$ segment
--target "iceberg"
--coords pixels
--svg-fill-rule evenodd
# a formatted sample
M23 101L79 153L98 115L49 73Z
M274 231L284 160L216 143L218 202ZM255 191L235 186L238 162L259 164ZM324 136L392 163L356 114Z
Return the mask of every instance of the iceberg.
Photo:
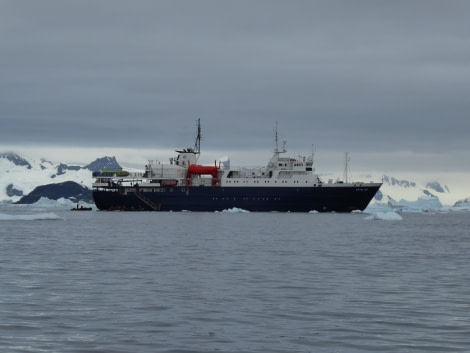
M226 213L249 213L249 211L235 207L232 207L234 208L224 210L221 212Z
M64 208L68 209L73 208L77 208L77 203L74 202L66 198L60 198L57 200L52 200L48 198L45 197L41 197L38 201L33 204L32 204L28 206L43 208L59 208L63 209ZM94 209L94 204L89 204L85 202L81 201L78 204L78 205L86 208L93 207Z
M402 199L399 202L400 205L403 205L403 211L416 212L422 212L437 211L443 208L443 206L437 197L431 196L423 196L414 201L410 201Z

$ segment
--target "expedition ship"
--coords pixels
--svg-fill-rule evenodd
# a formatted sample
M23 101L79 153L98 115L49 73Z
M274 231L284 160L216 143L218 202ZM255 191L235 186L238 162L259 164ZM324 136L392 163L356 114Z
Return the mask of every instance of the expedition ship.
M254 212L276 211L281 212L350 212L365 209L382 184L371 182L323 182L313 169L313 151L309 156L294 158L281 156L287 152L284 145L280 150L278 146L277 127L275 135L275 148L272 156L264 168L233 168L215 163L211 166L197 164L200 153L201 129L198 119L195 147L176 151L177 155L166 163L151 160L145 167L145 172L135 173L120 170L93 172L93 196L97 209L104 210L187 211L219 211L236 208Z

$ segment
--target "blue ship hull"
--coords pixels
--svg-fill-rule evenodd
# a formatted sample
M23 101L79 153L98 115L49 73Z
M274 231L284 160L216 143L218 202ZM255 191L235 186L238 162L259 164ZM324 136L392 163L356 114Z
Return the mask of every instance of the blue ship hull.
M138 189L123 186L97 189L93 190L93 197L97 208L101 210L127 210L164 211L188 211L211 212L237 208L253 212L307 212L311 211L326 212L350 212L356 210L364 210L382 184L328 186L304 187L184 187L177 186L171 187L144 188Z

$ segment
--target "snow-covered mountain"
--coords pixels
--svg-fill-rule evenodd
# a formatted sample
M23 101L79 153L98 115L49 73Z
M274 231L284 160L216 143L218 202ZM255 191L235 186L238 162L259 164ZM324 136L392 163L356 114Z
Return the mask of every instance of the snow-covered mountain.
M104 169L117 169L121 168L115 157L106 157L100 158L85 166L69 165L62 163L53 163L45 159L37 160L28 160L14 153L0 153L0 203L16 202L33 191L38 186L63 183L67 181L73 181L87 188L91 188L92 178L90 173ZM417 183L413 181L401 179L389 175L375 176L367 175L359 178L365 181L373 180L377 181L382 180L383 184L368 208L373 209L383 209L407 211L428 211L452 208L457 209L470 210L470 197L461 200L456 203L448 201L457 199L448 186L436 181L431 181L423 185Z
M381 181L383 184L366 210L372 212L379 210L388 211L403 211L407 212L447 210L451 209L456 210L466 210L470 211L470 197L463 199L459 199L459 195L452 192L452 188L438 181L430 181L423 184L414 181L387 175L376 175L366 174L353 179L363 181ZM332 179L342 180L338 176ZM324 177L327 181L331 176L331 174L328 178Z
M405 179L401 179L383 174L381 180L383 184L379 191L375 196L368 208L369 210L380 209L391 209L395 211L403 211L414 212L418 211L457 210L470 210L470 198L465 199L455 202L457 198L452 192L450 187L437 181L433 181L422 184Z
M59 184L69 181L73 181L87 188L91 188L91 184L92 180L91 175L93 171L98 171L102 169L116 169L121 168L114 157L108 157L100 158L85 166L69 165L62 163L55 164L45 159L35 160L28 160L12 152L0 153L0 202L16 202L33 191L36 187L51 184Z

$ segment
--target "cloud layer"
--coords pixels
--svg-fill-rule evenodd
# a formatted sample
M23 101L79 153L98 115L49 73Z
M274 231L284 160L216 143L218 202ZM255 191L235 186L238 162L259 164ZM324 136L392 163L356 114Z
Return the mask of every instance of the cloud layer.
M203 126L203 147L213 153L271 151L275 123L279 121L280 139L288 139L290 151L308 151L312 143L321 151L332 153L347 151L364 157L374 155L383 168L393 165L402 170L440 169L437 159L446 159L444 170L470 173L469 152L470 102L467 97L470 90L470 29L467 16L470 6L468 1L327 1L166 1L89 1L70 2L46 1L3 1L0 7L0 93L1 145L16 147L87 147L106 150L121 148L166 149L193 145L196 118L201 118ZM399 163L396 158L413 155Z

